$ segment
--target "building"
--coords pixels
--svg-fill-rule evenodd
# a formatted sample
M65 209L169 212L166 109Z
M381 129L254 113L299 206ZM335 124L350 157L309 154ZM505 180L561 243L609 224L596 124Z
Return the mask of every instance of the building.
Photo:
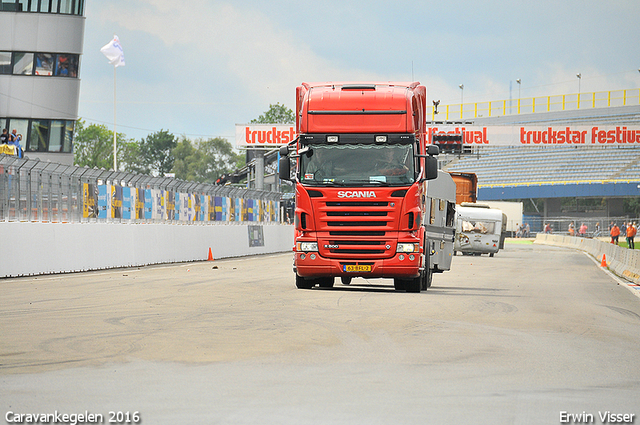
M80 88L80 68L83 46L85 19L84 14L85 0L0 0L0 26L2 33L0 40L0 128L14 129L23 136L21 144L28 158L73 165L73 130L77 118Z

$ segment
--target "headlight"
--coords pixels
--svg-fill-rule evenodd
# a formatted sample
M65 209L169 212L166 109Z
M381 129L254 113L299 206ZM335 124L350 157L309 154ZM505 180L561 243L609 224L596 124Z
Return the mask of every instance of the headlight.
M415 253L419 252L419 244L417 243L398 243L397 246L396 252L409 253Z
M301 252L317 252L318 250L318 246L317 242L297 242L296 245L296 251Z

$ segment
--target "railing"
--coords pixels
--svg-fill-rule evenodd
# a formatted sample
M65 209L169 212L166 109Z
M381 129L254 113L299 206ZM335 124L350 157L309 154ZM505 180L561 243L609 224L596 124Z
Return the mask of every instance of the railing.
M428 116L434 121L451 121L475 118L503 116L518 114L522 114L601 108L636 105L640 105L640 89L630 89L602 92L592 92L573 94L504 100L462 104L440 105L438 109L438 114L434 114L433 106L428 107Z
M184 181L173 178L157 177L83 167L69 166L35 160L19 159L14 156L0 154L0 221L65 222L159 223L194 224L279 222L281 193Z

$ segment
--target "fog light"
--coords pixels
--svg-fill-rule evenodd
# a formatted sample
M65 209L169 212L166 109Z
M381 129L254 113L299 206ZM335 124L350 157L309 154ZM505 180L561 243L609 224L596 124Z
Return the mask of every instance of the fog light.
M414 255L410 255L409 258L412 262L415 258L415 256Z
M316 259L316 255L315 254L311 254L310 257L311 260L315 260Z
M306 258L305 254L300 254L300 259L303 260Z
M400 256L398 257L400 261L404 260L405 256L401 254L402 255L398 255Z
M385 135L377 135L379 136L375 136L375 142L380 143L386 143L387 141L387 136Z
M339 136L332 135L334 136L328 136L326 137L326 141L329 143L337 143L339 140Z

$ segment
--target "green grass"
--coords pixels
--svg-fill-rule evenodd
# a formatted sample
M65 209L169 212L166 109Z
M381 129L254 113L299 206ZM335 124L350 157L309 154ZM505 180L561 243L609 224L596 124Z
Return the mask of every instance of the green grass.
M628 248L628 243L625 241L620 240L619 242L619 246L624 248ZM634 249L640 249L640 245L638 240L637 242L634 238Z
M505 240L505 244L533 244L534 241L529 239L519 239L509 238Z

